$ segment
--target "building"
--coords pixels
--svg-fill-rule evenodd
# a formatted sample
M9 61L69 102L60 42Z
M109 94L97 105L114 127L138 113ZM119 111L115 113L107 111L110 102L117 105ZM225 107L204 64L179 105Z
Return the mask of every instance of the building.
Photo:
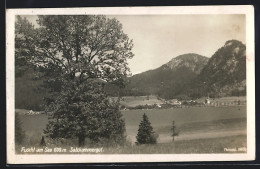
M172 105L181 105L181 102L176 99L171 99L173 100L169 100L168 103Z
M205 99L205 104L210 104L211 102L210 98L209 97Z

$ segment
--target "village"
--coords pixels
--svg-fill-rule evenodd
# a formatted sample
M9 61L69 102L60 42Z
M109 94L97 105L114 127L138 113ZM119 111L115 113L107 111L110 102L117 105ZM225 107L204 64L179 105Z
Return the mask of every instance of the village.
M122 97L120 103L121 104L120 109L123 110L130 110L139 109L143 110L152 109L160 109L177 108L198 107L216 107L233 106L237 106L241 105L242 106L246 105L246 97L230 97L216 98L204 97L194 100L184 100L172 99L168 100L162 99L152 95L153 96L146 97L148 96L135 96L137 97L128 96ZM24 112L24 115L34 115L45 114L48 116L52 116L52 112L38 111L30 110L26 112ZM116 98L112 98L113 101Z
M160 109L175 108L196 107L214 107L233 106L246 105L246 97L229 97L217 98L203 97L198 99L192 100L186 100L172 99L168 100L156 97L156 96L139 96L133 97L131 96L127 96L122 98L120 102L122 111L123 110L142 109Z

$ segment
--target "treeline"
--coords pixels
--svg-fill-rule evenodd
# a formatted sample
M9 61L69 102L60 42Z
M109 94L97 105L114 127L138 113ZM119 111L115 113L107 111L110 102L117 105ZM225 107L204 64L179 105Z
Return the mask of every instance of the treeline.
M35 71L37 71L29 67L28 67L23 71L25 72L18 72L18 74L16 74L15 85L15 108L24 109L30 109L38 111L42 110L43 108L44 99L48 94L47 90L42 87L43 83L44 82L40 79L35 78Z
M238 88L234 87L234 88L230 87L224 94L219 92L221 88L213 85L208 86L202 83L187 83L182 85L178 84L173 86L168 86L164 88L159 88L156 90L152 92L149 91L151 90L138 88L133 89L129 89L127 85L125 88L120 88L111 84L107 84L105 85L105 89L108 95L113 97L124 96L142 96L155 95L161 98L168 100L172 99L185 100L197 99L205 96L209 96L211 98L217 98L225 96L227 97L234 96L246 96L246 86L240 87Z
M139 96L156 95L161 98L168 100L170 99L187 100L196 99L204 96L208 96L214 98L220 97L220 93L215 91L214 86L207 86L206 88L204 84L189 84L181 86L180 84L174 87L170 87L160 88L152 93L148 90L134 89L129 89L127 85L125 88L119 88L118 86L108 83L105 86L105 90L108 95L113 97L124 96ZM38 111L42 110L42 106L44 101L44 97L49 93L42 87L43 83L42 80L35 78L33 69L28 69L22 74L17 75L15 83L15 107L22 109L30 109ZM246 96L246 87L238 89L230 89L231 91L226 96ZM148 107L140 107L140 109L145 109ZM183 94L182 91L186 91ZM204 86L203 88L199 85Z

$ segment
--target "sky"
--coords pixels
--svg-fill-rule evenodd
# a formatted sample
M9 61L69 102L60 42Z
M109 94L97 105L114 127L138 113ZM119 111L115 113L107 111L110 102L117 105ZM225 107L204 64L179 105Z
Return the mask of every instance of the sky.
M245 44L246 40L245 19L245 15L200 15L195 15L121 15L107 16L110 18L116 17L123 25L123 30L133 41L134 46L132 51L135 55L132 59L128 61L131 72L133 75L138 73L157 68L168 62L173 58L185 53L196 53L210 58L220 47L224 46L225 42L229 40L234 39L241 41ZM26 16L27 19L36 24L37 16Z

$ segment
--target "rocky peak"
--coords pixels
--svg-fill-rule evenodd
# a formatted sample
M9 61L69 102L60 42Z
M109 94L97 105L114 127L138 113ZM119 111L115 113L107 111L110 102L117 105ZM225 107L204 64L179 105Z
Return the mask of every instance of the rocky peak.
M192 53L188 53L190 54L185 54L178 56L174 58L166 64L170 69L175 70L183 67L187 68L191 70L197 74L199 74L203 68L207 63L208 62L208 58L207 57Z

